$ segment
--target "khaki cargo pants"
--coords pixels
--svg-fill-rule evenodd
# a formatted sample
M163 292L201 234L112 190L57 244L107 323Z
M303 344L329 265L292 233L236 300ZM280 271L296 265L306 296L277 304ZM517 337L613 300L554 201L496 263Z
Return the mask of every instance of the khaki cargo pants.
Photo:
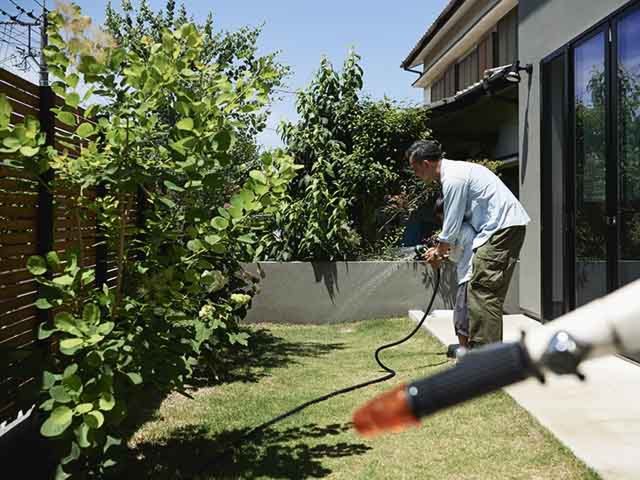
M503 333L502 319L504 302L509 285L525 236L525 226L515 226L499 230L493 234L489 240L475 251L472 264L473 272L468 287L469 340L473 346L502 341Z

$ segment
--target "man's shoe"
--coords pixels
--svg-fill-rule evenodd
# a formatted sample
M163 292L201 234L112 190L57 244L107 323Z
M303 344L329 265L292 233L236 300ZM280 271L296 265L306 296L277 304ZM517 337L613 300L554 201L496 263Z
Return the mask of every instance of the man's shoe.
M449 345L448 345L446 354L447 358L451 358L454 359L457 357L456 353L459 348L461 348L460 344L451 344Z

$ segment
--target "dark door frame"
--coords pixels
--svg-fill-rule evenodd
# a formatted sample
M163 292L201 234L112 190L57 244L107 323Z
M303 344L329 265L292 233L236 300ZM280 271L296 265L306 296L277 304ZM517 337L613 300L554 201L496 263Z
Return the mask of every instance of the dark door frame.
M572 216L573 208L573 196L567 193L575 191L573 168L573 162L566 161L573 157L571 153L573 142L572 116L570 112L571 106L567 99L572 97L570 91L572 86L568 79L573 76L566 71L572 67L567 48L548 57L540 63L541 80L540 87L541 105L540 109L541 159L540 165L541 175L541 246L542 250L541 261L541 277L542 321L552 320L556 316L553 305L553 288L554 266L557 259L552 256L553 248L553 227L548 225L552 224L553 202L553 169L549 162L552 157L552 133L549 127L551 125L552 99L550 95L551 89L551 69L553 62L563 59L563 90L561 115L564 128L561 154L563 163L562 169L563 201L564 209L562 213L563 249L565 254L560 260L562 264L561 268L564 273L563 286L563 312L573 309L574 305L570 305L573 275L566 275L570 267L567 263L567 258L571 258L570 252L574 251L574 222Z

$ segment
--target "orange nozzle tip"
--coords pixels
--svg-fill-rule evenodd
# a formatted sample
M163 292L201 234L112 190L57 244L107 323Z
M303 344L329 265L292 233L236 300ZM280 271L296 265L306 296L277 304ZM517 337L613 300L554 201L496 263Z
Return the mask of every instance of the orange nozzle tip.
M409 427L418 425L419 421L410 409L406 389L406 385L403 384L374 398L354 412L353 419L353 423L356 430L363 437L370 438L387 431L397 432L402 431Z

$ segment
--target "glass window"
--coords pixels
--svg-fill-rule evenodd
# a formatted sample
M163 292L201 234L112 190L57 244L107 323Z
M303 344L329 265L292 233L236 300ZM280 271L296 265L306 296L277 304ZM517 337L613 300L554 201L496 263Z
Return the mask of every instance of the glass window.
M576 230L575 234L576 262L576 306L582 305L605 294L607 290L607 227L605 222L606 208L606 119L605 36L602 32L580 43L574 50L574 81L576 200Z

